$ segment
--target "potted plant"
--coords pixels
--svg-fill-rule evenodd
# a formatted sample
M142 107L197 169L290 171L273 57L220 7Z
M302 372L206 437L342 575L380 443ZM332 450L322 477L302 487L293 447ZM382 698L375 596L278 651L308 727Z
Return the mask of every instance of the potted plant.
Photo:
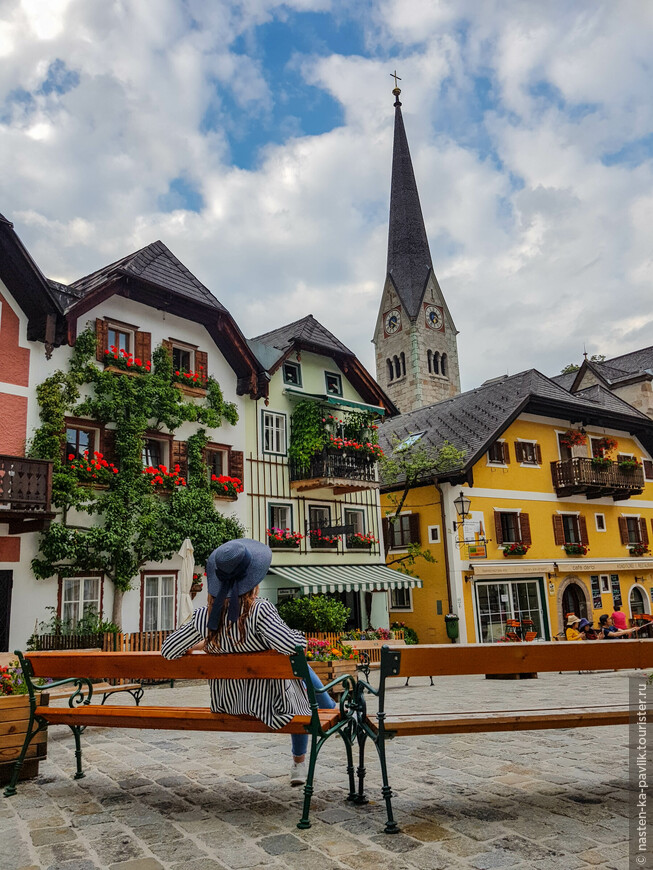
M346 541L348 549L362 549L369 550L374 545L378 543L378 541L372 533L354 533L347 536Z
M332 548L336 547L341 537L337 535L331 535L323 533L321 529L316 529L308 531L311 548Z
M635 557L640 557L649 554L650 552L648 545L642 542L638 542L629 546L629 555Z
M559 437L560 444L570 449L576 446L584 446L587 442L587 436L579 430L569 429Z
M190 590L191 599L194 599L199 592L203 589L203 577L206 576L204 571L204 573L194 573L192 582Z
M592 463L592 467L601 470L607 470L613 464L611 459L607 457L603 456L594 456L591 461Z
M273 527L266 530L268 538L268 545L273 549L298 549L301 541L304 537L301 533L292 531L288 528L284 529Z
M244 487L241 479L224 475L218 475L212 474L210 480L210 489L214 497L235 500L238 496L238 494L243 492Z
M593 446L599 455L604 455L616 449L618 445L617 441L615 439L608 436L604 436L594 442Z
M565 543L563 546L565 553L569 556L583 556L587 554L589 547L581 543Z
M350 646L343 644L334 647L327 641L309 637L307 641L306 656L307 660L323 684L349 673L354 677L356 676L356 667L358 663L358 654Z
M640 467L640 464L636 458L632 457L628 457L619 460L617 464L620 470L627 473L633 473L636 469Z
M122 371L127 371L133 373L148 373L152 370L150 361L145 361L124 350L119 350L115 345L111 345L104 353L104 361L105 367Z
M180 467L177 463L171 471L164 465L162 464L157 467L150 466L143 469L142 473L150 483L153 488L160 491L171 491L179 487L186 487L186 480L180 474Z
M505 543L503 552L504 556L521 556L526 554L530 546L522 542L516 542L512 543L506 544Z
M6 667L0 666L0 720L4 726L0 732L0 784L5 786L10 780L15 762L21 751L30 723L30 704L25 681L17 661L11 661ZM38 775L39 762L45 759L47 754L47 728L36 736L28 749L21 771L20 780L32 778ZM41 697L37 695L37 705L41 703Z

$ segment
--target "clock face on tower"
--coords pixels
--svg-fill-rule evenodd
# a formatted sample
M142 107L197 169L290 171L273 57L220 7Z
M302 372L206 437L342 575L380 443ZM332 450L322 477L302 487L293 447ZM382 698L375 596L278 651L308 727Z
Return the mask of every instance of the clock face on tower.
M384 328L386 336L394 334L401 330L401 308L396 308L389 311L384 314Z
M444 317L442 308L435 305L429 304L425 306L426 327L436 330L444 331Z

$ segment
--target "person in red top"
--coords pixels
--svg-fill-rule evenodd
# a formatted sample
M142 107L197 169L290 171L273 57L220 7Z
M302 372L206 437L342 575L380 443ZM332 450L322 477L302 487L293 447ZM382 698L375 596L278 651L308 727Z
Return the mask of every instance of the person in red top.
M621 607L619 605L615 605L615 609L612 615L613 622L615 627L619 630L626 630L628 626L627 625L626 618L625 614L621 611Z

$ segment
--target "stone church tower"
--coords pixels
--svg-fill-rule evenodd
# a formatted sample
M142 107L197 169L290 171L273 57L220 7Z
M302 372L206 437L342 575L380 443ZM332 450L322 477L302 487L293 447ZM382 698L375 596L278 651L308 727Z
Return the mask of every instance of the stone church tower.
M457 347L457 331L434 272L401 110L400 89L395 86L395 118L387 263L387 273L373 340L376 351L376 379L401 412L407 412L456 395L461 391Z

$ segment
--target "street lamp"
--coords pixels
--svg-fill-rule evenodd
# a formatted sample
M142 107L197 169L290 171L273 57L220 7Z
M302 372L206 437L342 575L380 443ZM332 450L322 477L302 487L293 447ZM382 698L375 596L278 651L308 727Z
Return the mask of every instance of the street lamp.
M453 502L457 513L460 519L463 520L469 515L469 510L472 500L464 495L462 490L459 495Z

